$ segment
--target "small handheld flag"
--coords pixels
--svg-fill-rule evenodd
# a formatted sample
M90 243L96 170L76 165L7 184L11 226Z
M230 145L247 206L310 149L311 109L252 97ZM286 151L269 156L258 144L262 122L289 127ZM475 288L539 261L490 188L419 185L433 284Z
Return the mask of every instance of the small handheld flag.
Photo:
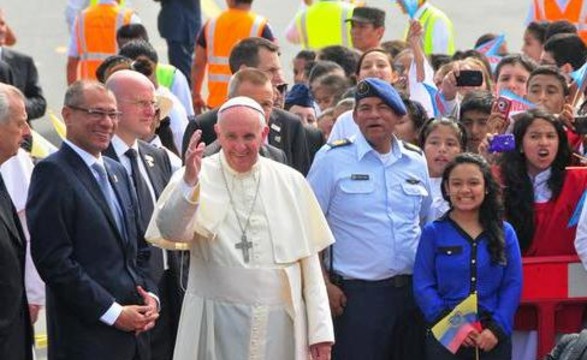
M477 306L478 302L476 293L473 293L456 306L447 316L442 319L432 328L432 332L435 338L446 348L452 353L455 354L470 332L475 330L479 331L480 327L477 317Z
M407 13L410 18L413 19L418 9L418 0L400 0L400 1Z

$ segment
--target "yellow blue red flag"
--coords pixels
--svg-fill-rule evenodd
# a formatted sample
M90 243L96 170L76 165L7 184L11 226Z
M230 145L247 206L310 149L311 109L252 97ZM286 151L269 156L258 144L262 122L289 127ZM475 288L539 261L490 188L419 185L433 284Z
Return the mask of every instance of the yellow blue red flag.
M438 322L432 329L432 333L439 342L452 353L455 354L470 332L474 330L479 330L478 315L477 316L478 303L477 294L473 293L456 306L449 314Z

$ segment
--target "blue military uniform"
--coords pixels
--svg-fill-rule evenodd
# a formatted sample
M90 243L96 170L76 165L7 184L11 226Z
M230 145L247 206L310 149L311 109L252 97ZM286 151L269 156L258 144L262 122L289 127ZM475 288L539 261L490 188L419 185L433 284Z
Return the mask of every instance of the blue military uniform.
M372 147L361 132L354 137L337 141L324 147L317 153L307 178L313 189L336 240L331 249L333 256L331 261L327 261L330 274L347 298L346 306L342 315L334 319L336 340L333 350L333 359L400 359L407 354L397 355L398 333L406 331L415 320L405 316L417 312L412 292L411 279L421 228L431 203L429 176L425 159L420 149L393 138L389 154L381 154ZM399 115L406 114L400 97L390 85L373 79L368 79L357 86L357 98L379 97Z

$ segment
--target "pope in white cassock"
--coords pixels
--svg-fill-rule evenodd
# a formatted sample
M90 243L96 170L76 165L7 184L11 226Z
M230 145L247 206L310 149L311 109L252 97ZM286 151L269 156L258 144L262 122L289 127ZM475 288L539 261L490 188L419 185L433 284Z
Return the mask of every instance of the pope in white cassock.
M215 127L222 149L218 154L202 159L205 144L199 143L201 132L195 132L186 153L185 167L176 173L160 198L147 232L147 240L162 247L174 247L173 242L187 243L191 255L188 287L184 299L174 356L174 360L225 360L254 359L283 360L330 359L330 350L334 340L330 310L318 254L334 240L311 189L301 174L286 166L260 156L257 152L269 133L262 108L250 98L238 97L228 100L220 109Z

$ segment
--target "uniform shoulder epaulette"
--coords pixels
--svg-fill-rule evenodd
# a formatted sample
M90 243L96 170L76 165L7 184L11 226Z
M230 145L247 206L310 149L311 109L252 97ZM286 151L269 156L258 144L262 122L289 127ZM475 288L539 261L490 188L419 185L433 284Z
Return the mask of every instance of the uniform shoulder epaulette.
M408 150L413 151L419 154L419 155L423 155L423 152L421 148L417 146L407 142L403 142L404 148Z
M331 142L327 144L330 148L331 149L347 146L353 143L353 139L349 138L345 138L343 139L339 139Z

